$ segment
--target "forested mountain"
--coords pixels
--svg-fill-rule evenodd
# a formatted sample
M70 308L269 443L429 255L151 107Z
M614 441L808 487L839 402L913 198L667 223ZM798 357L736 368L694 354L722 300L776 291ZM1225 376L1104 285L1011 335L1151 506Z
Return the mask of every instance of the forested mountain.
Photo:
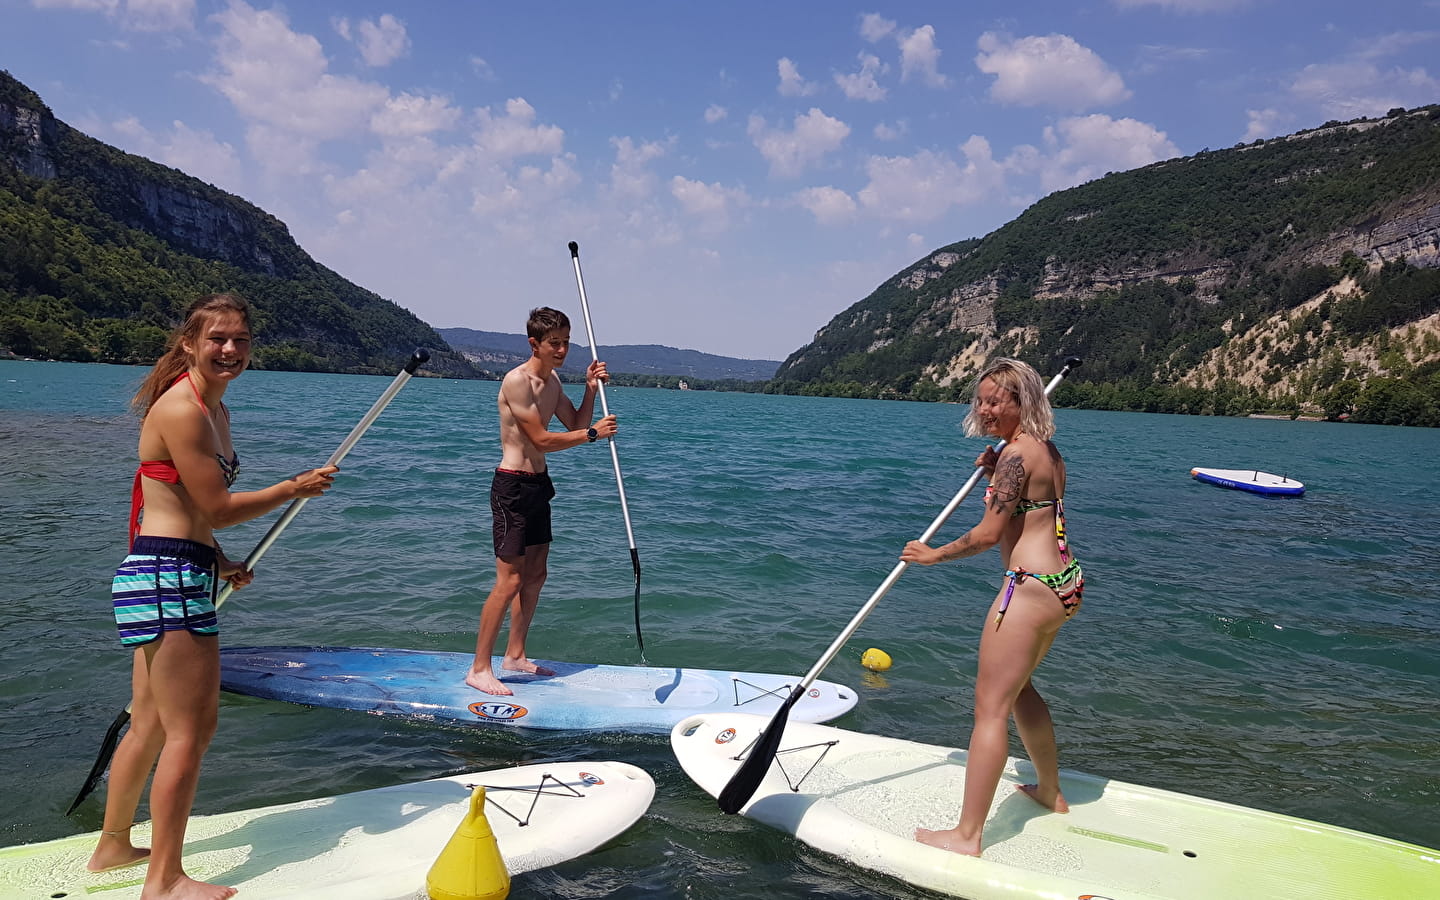
M1440 240L1440 107L1430 106L1321 128L1114 174L1046 197L994 233L941 248L908 267L840 314L786 360L767 389L772 392L956 400L977 368L992 354L1016 355L1051 373L1066 355L1081 355L1086 363L1056 395L1061 404L1103 408L1223 414L1277 412L1400 424L1440 425Z
M99 142L58 121L37 95L6 72L0 71L0 347L18 355L69 360L149 364L161 353L165 337L196 295L234 290L252 302L257 338L253 364L260 368L393 374L417 346L432 352L425 371L459 377L477 377L476 368L412 314L317 263L294 242L283 222L245 201L180 172Z
M603 347L601 357L619 384L627 382L648 386L660 381L675 382L678 378L751 382L769 380L780 365L779 361L734 358L654 344L648 345L616 345ZM526 335L482 331L465 328L442 328L436 330L450 345L480 367L500 373L524 361L531 354ZM572 326L572 348L561 373L582 375L593 358L588 346L573 340L576 331ZM636 376L630 379L620 379L622 375Z

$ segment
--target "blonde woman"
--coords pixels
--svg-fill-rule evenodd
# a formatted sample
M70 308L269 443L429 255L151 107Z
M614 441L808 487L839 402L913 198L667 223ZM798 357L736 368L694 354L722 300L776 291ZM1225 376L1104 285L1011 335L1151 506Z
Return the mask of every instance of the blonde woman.
M133 486L129 553L116 572L112 587L113 607L121 644L134 650L130 725L112 760L102 835L86 868L101 871L150 861L141 900L221 900L234 894L236 889L193 880L182 869L182 846L203 757L217 725L220 665L215 600L220 579L239 587L251 582L252 574L220 551L213 531L263 515L294 499L318 497L332 486L336 466L313 469L257 492L230 492L240 464L231 439L229 413L222 400L227 388L250 364L251 336L248 304L236 295L216 294L196 300L132 402L142 421L139 442L140 463ZM150 848L135 848L129 835L144 785L154 767L148 810L153 824Z
M967 436L991 435L1006 441L998 455L991 446L975 460L991 476L982 520L957 540L937 548L911 540L899 558L924 565L973 556L999 544L1005 577L987 615L981 637L975 689L974 723L969 744L963 800L958 824L948 830L917 829L916 841L971 856L981 855L983 828L1007 757L1009 720L1012 716L1037 775L1037 783L1020 787L1034 801L1059 814L1069 810L1060 788L1056 742L1049 708L1030 680L1062 625L1080 609L1084 576L1066 541L1063 500L1066 484L1065 462L1051 440L1056 427L1040 375L1026 363L999 357L980 371L964 427Z

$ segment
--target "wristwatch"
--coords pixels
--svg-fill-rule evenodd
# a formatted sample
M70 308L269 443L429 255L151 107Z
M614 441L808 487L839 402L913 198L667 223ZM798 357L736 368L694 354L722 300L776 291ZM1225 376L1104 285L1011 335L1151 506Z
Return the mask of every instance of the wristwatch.
M595 442L598 437L598 431L593 427L589 427L587 430L587 440L590 442Z

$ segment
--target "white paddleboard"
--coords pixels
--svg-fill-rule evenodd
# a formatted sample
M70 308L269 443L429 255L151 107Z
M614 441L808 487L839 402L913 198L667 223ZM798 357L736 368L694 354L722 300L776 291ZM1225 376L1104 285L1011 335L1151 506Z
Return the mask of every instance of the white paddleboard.
M540 764L465 774L250 810L191 817L187 831L183 866L192 878L237 887L245 900L292 898L311 900L426 900L426 874L468 811L472 785L486 785L486 815L511 876L566 861L593 850L626 830L644 814L654 797L654 780L643 770L622 762L584 761ZM145 873L143 865L93 875L84 870L99 834L93 833L0 849L0 899L13 900L96 897L114 900L139 898ZM136 825L134 841L144 847L151 831L149 822Z
M1191 469L1191 475L1197 480L1222 487L1269 495L1296 496L1302 495L1305 489L1303 483L1284 475L1278 475L1257 470L1239 470L1196 467Z
M819 724L787 723L776 760L742 814L792 834L811 846L918 886L973 900L1048 898L1215 900L1219 898L1440 898L1440 851L1319 823L1070 771L1062 771L1062 788L1071 809L1067 815L1050 813L1016 788L1035 779L1028 763L1009 759L986 824L982 858L969 857L914 842L916 828L947 829L957 822L965 776L966 751L853 732ZM709 714L682 720L671 732L672 747L685 772L705 791L717 797L770 719L742 714Z

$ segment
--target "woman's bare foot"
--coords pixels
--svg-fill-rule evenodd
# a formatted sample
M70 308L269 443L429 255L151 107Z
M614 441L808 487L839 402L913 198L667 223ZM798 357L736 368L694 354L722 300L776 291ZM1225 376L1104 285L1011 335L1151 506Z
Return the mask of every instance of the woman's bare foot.
M942 830L917 829L915 833L915 841L964 855L977 857L981 856L981 849L979 836L972 840L968 840L961 837L956 829Z
M514 695L512 691L501 683L492 672L478 672L471 671L466 676L465 683L471 687L491 695L506 696Z
M224 900L237 894L237 888L201 882L182 874L166 885L152 884L155 879L147 879L140 896L142 900Z
M555 676L555 671L536 664L527 658L513 659L507 657L502 659L502 668L508 671L514 671L541 676Z
M149 848L136 848L127 842L108 842L102 838L88 862L86 867L89 872L99 873L136 865L147 862L151 852Z
M1018 785L1018 790L1028 796L1034 801L1056 813L1068 813L1069 809L1067 802L1060 791L1056 789L1053 793L1049 792L1041 793L1038 785L1032 784Z

